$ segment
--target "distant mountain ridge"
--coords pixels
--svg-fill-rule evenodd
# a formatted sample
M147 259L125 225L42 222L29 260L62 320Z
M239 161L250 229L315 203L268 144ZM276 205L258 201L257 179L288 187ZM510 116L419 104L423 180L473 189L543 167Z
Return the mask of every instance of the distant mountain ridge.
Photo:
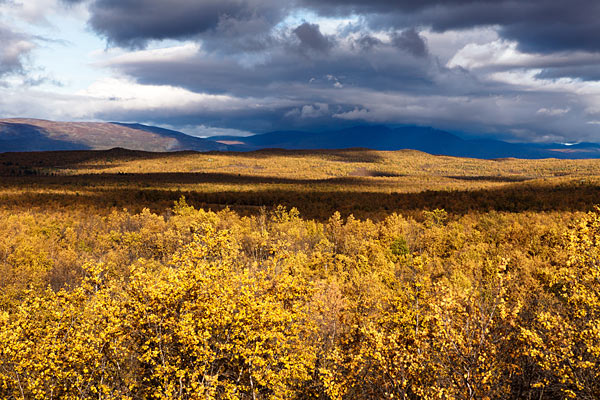
M210 140L190 136L183 133L167 129L137 124L93 122L58 122L45 120L21 118L17 119L0 119L0 152L13 152L71 150L104 150L117 147L133 150L150 151L156 152L190 150L201 151L228 150L229 146Z
M271 148L294 150L361 148L377 150L394 150L411 149L437 155L480 158L559 158L563 159L600 158L600 143L582 143L571 145L555 143L546 144L512 143L490 139L464 139L452 133L428 127L410 126L394 128L378 125L366 125L349 128L319 132L287 131L277 131L245 137L233 136L215 136L205 139L192 136L176 131L147 125L115 122L57 122L44 120L19 118L21 119L0 119L0 152L13 152L71 150L105 150L113 148L157 152L190 150L195 151L248 151Z
M294 149L335 149L356 147L390 151L405 149L419 150L430 154L491 159L512 157L533 159L550 158L572 159L577 158L600 158L600 143L582 143L574 145L554 144L512 143L490 139L479 139L467 140L445 131L427 127L412 126L396 128L381 126L357 126L357 127L320 132L278 131L246 137L220 136L210 137L211 140L227 142L235 140L242 143L238 145L247 149L271 148Z

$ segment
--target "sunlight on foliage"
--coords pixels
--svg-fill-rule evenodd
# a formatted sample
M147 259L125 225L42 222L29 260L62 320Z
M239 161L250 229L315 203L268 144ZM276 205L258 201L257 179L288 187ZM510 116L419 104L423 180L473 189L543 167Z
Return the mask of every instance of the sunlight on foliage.
M65 175L6 176L0 188L0 341L0 398L13 399L467 399L599 399L600 389L600 209L588 206L597 193L596 184L548 176L558 173L589 174L594 163L560 164L548 159L523 166L512 160L464 160L463 173L483 178L464 191L454 160L413 154L332 152L294 154L286 165L269 154L255 153L241 160L256 172L247 176L157 175L156 189L148 189L138 176L97 174L99 181L90 181L92 168L151 170L166 163L174 169L207 168L233 170L233 155L174 155L168 160L153 158L94 162L52 172ZM495 168L500 177L538 173L536 184L508 183L489 173ZM394 176L348 177L354 169L368 167L376 171L396 171ZM437 190L412 192L420 180ZM215 207L197 207L213 199ZM400 176L401 169L414 175Z

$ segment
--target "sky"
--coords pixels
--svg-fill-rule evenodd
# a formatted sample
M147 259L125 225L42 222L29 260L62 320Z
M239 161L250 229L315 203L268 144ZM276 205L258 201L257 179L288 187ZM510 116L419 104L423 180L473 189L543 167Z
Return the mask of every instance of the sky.
M280 130L318 131L365 124L429 126L471 136L530 142L561 142L600 141L600 1L589 0L285 0L0 0L0 118L24 117L68 121L114 121L143 123L176 129L194 135L245 135Z

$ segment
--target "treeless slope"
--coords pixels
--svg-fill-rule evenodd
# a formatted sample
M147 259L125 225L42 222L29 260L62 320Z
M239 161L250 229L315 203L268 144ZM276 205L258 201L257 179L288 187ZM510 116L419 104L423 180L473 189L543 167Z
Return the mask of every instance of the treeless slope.
M58 122L35 119L0 119L0 152L13 151L83 150L103 150L118 147L135 150L152 151L168 151L191 150L201 151L220 150L226 150L228 146L208 140L194 137L175 131L136 124L127 124L92 122Z

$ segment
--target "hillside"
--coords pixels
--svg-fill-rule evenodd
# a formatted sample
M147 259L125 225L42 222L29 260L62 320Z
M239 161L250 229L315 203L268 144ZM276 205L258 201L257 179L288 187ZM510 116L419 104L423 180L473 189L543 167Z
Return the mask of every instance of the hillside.
M85 122L58 122L34 119L0 119L0 152L50 151L63 150L101 150L119 147L133 150L152 151L169 151L192 150L198 151L227 150L228 146L208 140L190 136L179 132L166 129L136 124Z

